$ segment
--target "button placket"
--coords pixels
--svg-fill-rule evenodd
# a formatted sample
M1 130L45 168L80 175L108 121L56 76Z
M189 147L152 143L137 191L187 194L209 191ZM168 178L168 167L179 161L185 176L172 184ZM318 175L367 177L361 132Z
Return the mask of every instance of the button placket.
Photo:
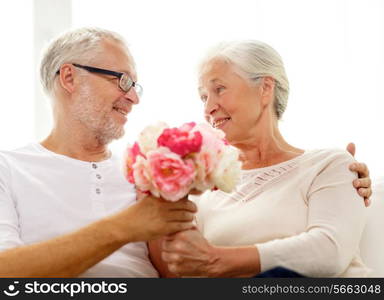
M91 189L92 209L94 213L97 217L101 217L104 215L105 209L102 196L103 192L102 183L102 168L96 163L91 163L91 182L92 184Z

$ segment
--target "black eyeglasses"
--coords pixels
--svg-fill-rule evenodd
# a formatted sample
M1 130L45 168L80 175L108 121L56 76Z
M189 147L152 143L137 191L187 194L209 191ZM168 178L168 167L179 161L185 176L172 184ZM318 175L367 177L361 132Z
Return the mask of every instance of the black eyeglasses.
M137 84L137 82L133 81L127 73L117 72L109 70L94 67L82 65L74 63L72 64L73 66L87 70L89 72L102 74L114 76L118 78L119 78L119 87L122 91L127 92L129 91L132 86L135 90L138 96L142 96L143 89L141 85ZM57 74L61 73L58 69Z

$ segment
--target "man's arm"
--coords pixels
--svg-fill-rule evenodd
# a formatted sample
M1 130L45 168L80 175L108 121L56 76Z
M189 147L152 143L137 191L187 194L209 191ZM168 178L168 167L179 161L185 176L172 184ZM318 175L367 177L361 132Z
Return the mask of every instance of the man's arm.
M152 240L161 236L192 228L193 215L197 207L191 202L185 199L173 203L151 197L146 197L128 208L116 214L91 224L75 232L47 241L7 250L0 253L0 277L76 277L127 243L131 242Z

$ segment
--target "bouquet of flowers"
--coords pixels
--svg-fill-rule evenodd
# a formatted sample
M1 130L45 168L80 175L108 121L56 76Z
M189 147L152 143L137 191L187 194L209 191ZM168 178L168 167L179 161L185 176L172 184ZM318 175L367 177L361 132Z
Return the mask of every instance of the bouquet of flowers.
M231 192L239 181L241 164L238 159L239 155L238 150L227 143L224 138L224 133L206 124L187 123L177 128L171 128L165 123L160 122L145 128L140 134L137 142L127 148L124 163L124 170L127 180L136 185L137 190L171 201L176 201L184 197L193 189L203 192L210 189L219 189L225 192Z

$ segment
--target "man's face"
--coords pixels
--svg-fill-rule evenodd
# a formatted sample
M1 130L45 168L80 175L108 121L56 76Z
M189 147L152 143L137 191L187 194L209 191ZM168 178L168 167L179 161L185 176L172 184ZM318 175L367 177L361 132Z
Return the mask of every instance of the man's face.
M74 95L74 100L71 106L71 112L75 119L81 123L100 143L107 144L115 139L121 138L124 134L124 125L127 120L127 115L131 110L133 104L137 104L139 99L133 87L127 92L122 91L119 87L119 79L113 76L89 72L85 70L79 70L78 74L82 74L78 82L78 87ZM95 58L90 66L129 74L132 79L136 82L136 75L129 56L124 48L114 41L102 41L102 50Z

